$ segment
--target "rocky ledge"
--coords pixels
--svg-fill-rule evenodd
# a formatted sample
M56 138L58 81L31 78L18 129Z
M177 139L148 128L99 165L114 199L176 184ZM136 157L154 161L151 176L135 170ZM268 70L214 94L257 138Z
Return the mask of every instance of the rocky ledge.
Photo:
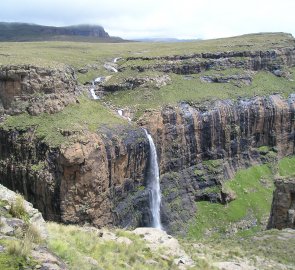
M76 102L76 96L78 93L78 87L74 71L73 69L68 67L64 68L44 68L28 65L20 65L16 66L0 66L0 114L9 114L11 115L26 112L32 115L36 115L44 112L53 113L63 110L68 104Z

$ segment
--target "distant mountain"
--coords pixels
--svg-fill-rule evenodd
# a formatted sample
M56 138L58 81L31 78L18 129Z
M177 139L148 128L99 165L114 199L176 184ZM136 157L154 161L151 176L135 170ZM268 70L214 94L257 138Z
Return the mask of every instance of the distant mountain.
M18 42L27 41L48 41L52 40L69 41L75 41L104 42L117 42L124 41L120 38L116 37L112 37L106 32L102 26L94 25L80 25L61 27L39 25L35 24L21 23L14 23L0 22L0 41L20 41Z

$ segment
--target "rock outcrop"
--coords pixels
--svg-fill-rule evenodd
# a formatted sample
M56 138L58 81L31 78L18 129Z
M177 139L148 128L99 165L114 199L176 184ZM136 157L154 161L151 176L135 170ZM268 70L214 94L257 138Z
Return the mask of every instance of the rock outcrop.
M60 68L54 69L43 68L27 65L21 66L0 66L0 114L17 114L27 112L32 115L36 115L44 112L53 113L63 110L68 104L76 102L76 96L78 93L78 88L74 70L68 67L63 69Z
M295 179L293 178L286 179L280 178L281 179L276 179L275 184L276 188L273 195L273 199L271 212L268 227L270 229L274 228L278 229L291 228L295 229Z
M2 240L0 247L1 260L0 264L0 268L3 269L14 267L28 269L45 269L66 270L67 268L64 262L45 247L45 241L48 240L48 231L44 220L40 212L36 209L32 207L32 204L26 201L18 194L0 185L0 238ZM14 265L6 259L11 257L16 261Z
M109 225L135 226L147 224L150 215L148 205L147 192L142 188L145 184L144 177L147 158L149 151L147 139L142 129L129 126L118 126L111 129L106 127L100 134L90 133L85 134L83 138L69 146L57 148L52 148L35 137L34 129L19 131L7 131L1 130L0 135L0 174L1 182L10 189L19 191L42 212L44 217L50 220L61 221L65 223L90 223L98 227Z

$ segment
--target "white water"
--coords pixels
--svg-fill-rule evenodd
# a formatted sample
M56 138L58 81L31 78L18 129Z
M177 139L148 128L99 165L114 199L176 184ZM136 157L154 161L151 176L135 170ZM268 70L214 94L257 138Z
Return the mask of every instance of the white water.
M119 71L114 67L110 66L110 70L111 70L116 73Z
M159 169L158 164L156 148L153 139L146 129L144 129L146 135L149 141L150 151L149 162L148 179L148 183L150 190L150 205L152 216L152 227L160 229L162 229L160 217L161 194L160 187Z
M123 117L123 110L120 109L117 111L120 116Z
M90 91L91 95L94 100L100 99L99 96L96 95L95 92L94 88L91 88Z
M118 63L116 62L122 58L120 57L116 57L118 58L114 58L113 62L116 63Z

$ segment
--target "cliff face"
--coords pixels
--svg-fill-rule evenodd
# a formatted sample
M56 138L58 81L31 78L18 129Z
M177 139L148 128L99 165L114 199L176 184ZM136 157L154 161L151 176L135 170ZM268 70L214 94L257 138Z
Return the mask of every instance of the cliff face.
M203 160L227 159L232 159L232 165L237 167L246 160L250 161L255 158L257 153L256 148L264 145L274 147L280 156L292 154L294 150L294 130L295 126L294 121L295 100L293 96L286 101L276 94L267 98L263 98L259 97L248 100L241 100L237 102L229 101L219 101L212 105L205 107L194 107L184 103L176 107L166 107L160 111L147 113L140 122L140 124L146 126L151 132L157 145L160 158L161 172L176 171L192 166Z
M52 148L35 137L33 128L23 131L9 130L1 130L0 135L0 178L2 183L9 188L22 192L43 214L45 218L70 223L89 223L99 227L107 225L130 226L141 226L150 224L151 216L148 203L148 193L146 189L145 176L149 152L149 144L142 129L126 125L109 128L101 128L98 133L86 133L83 138L68 146ZM207 192L208 188L221 186L224 179L232 177L237 169L266 161L273 161L275 151L279 157L294 153L294 128L295 99L291 97L287 100L276 95L266 98L257 97L249 100L231 101L221 101L201 107L193 106L183 103L175 107L166 107L159 111L147 112L138 124L145 126L153 136L157 149L160 162L161 180L161 187L163 198L161 213L162 222L169 231L185 230L184 224L196 214L195 202L202 200L225 203L231 198L225 193ZM269 150L260 149L263 145Z
M97 226L104 226L110 224L136 226L147 224L149 216L146 194L140 187L144 185L144 175L148 151L148 143L141 128L139 129L117 127L115 130L105 130L104 137L97 134L87 134L82 142L75 143L68 147L52 149L35 138L33 129L24 131L1 131L0 137L1 147L0 175L2 183L9 188L20 192L40 210L46 219L71 223L78 223L83 224L87 222ZM123 135L117 137L116 131ZM138 202L142 201L141 206L133 201ZM142 211L142 205L147 211Z
M34 115L44 112L53 113L60 111L67 105L76 101L75 97L78 91L77 83L74 72L71 68L59 69L49 69L31 66L0 66L0 110L1 114L18 114L24 112Z
M292 96L286 101L279 96L275 95L268 98L257 97L249 100L241 100L237 102L227 101L219 101L213 105L205 107L194 107L184 103L176 107L167 107L157 112L148 112L139 123L149 129L155 141L160 159L161 181L161 188L163 192L163 202L162 219L168 228L172 230L179 226L178 220L184 222L195 213L194 201L205 200L224 202L227 198L227 194L216 195L205 193L206 188L214 186L220 186L223 180L233 176L236 170L257 163L272 161L274 157L272 153L277 152L278 157L294 154L295 122L294 124L295 101ZM270 153L266 153L259 148L267 145L267 149L271 149Z
M268 229L277 228L275 229L291 228L295 228L295 179L276 179L275 184L276 189L275 190L273 196L272 208L268 225Z

